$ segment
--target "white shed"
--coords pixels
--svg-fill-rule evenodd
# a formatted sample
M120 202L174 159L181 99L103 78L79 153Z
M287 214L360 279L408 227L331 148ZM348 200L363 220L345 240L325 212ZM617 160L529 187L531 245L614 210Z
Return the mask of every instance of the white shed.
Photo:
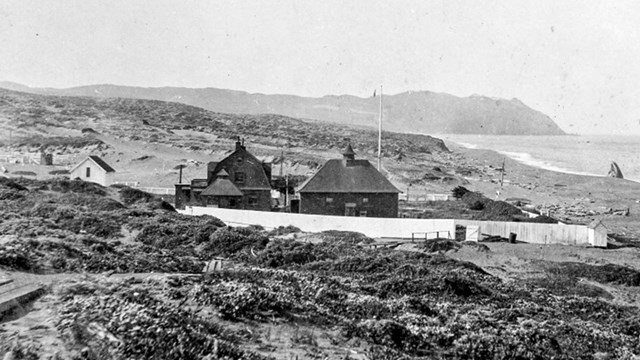
M588 226L588 240L591 245L595 247L607 247L607 229L600 219L591 222Z
M73 168L70 171L70 178L74 179L78 178L84 181L93 182L104 186L108 186L112 184L115 171L114 169L98 156L89 156L79 163Z

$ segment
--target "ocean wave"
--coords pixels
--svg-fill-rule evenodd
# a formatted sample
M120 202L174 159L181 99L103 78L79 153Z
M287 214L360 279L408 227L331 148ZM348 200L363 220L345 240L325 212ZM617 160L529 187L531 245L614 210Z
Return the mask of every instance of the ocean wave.
M461 142L457 141L453 141L457 144L466 148L471 149L478 149L479 147L477 145L469 143Z
M576 175L593 176L601 177L605 175L599 174L572 170L560 167L549 163L543 160L538 159L534 158L531 154L526 153L503 151L497 151L497 152L523 164L542 169L557 172Z

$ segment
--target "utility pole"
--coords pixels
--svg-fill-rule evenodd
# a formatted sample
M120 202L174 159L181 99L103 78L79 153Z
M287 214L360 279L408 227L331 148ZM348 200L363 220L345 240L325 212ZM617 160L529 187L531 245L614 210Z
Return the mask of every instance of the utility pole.
M381 171L381 138L382 124L383 98L383 88L381 84L380 89L380 95L379 116L379 122L378 131L379 129L378 138L378 171Z
M500 188L501 187L503 187L504 174L505 170L505 158L503 158L503 161L501 169Z
M289 185L288 179L289 175L287 170L287 173L285 177L285 205L285 212L290 212L290 208L288 202L288 183Z

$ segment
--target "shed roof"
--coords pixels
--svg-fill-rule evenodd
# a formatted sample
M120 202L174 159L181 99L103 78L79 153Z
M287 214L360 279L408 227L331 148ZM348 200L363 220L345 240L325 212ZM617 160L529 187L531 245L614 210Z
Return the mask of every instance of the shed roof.
M602 228L606 229L606 226L603 224L602 219L595 219L587 225L589 229L590 228L593 229Z
M115 169L114 169L103 160L99 157L94 155L90 155L84 160L78 163L74 168L69 171L72 172L80 166L86 161L88 160L93 162L108 173L113 172L115 172Z
M201 194L207 196L243 196L243 194L228 178L224 177L219 177L212 182Z
M310 178L306 181L298 188L298 192L303 193L312 193L316 192L325 193L400 193L400 191L376 169L371 164L368 160L347 160L333 159L328 161Z

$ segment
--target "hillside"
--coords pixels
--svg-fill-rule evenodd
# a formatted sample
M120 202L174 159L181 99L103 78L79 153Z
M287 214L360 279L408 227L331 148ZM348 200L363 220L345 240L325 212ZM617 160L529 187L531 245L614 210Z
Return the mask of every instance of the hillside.
M196 165L214 160L231 149L237 136L243 136L253 154L271 158L277 165L283 152L286 158L284 168L300 175L307 175L329 158L337 158L348 141L352 143L359 157L375 160L377 152L377 132L372 129L297 119L279 115L238 115L212 112L204 109L174 102L118 98L101 98L40 95L0 89L0 126L8 131L0 133L0 145L5 145L1 153L37 151L44 145L59 158L72 154L80 155L91 153L103 156L118 169L119 181L141 181L149 186L172 187L178 177L172 168L192 158ZM385 167L398 182L422 181L425 165L457 168L458 164L441 139L428 136L384 132L382 150ZM196 167L187 171L187 179L202 176L202 170ZM455 182L455 175L442 173L443 177Z
M318 98L308 98L290 95L275 95L253 94L245 92L211 88L198 89L169 87L157 88L149 88L106 85L95 85L64 89L47 89L30 88L16 83L0 82L0 87L33 93L70 96L112 97L170 101L196 106L216 112L239 114L275 114L304 119L314 119L326 122L375 127L378 119L378 98L361 98L347 95L335 96L331 95ZM517 99L496 99L483 96L457 97L449 94L419 91L384 96L384 129L391 131L411 133L441 134L548 135L560 135L565 134L548 116L529 107Z
M632 247L614 250L558 246L541 250L539 245L457 242L445 239L418 241L401 249L371 248L373 240L357 233L333 231L305 233L291 227L267 231L258 227L232 227L211 216L196 217L177 214L170 206L137 190L121 186L106 188L81 181L9 179L0 177L0 272L0 279L31 279L31 283L46 282L45 295L31 303L12 304L13 312L0 320L0 358L7 359L354 359L578 359L632 359L640 353L638 317L640 274L636 261L640 249ZM205 274L199 272L209 260L224 257L222 269Z

